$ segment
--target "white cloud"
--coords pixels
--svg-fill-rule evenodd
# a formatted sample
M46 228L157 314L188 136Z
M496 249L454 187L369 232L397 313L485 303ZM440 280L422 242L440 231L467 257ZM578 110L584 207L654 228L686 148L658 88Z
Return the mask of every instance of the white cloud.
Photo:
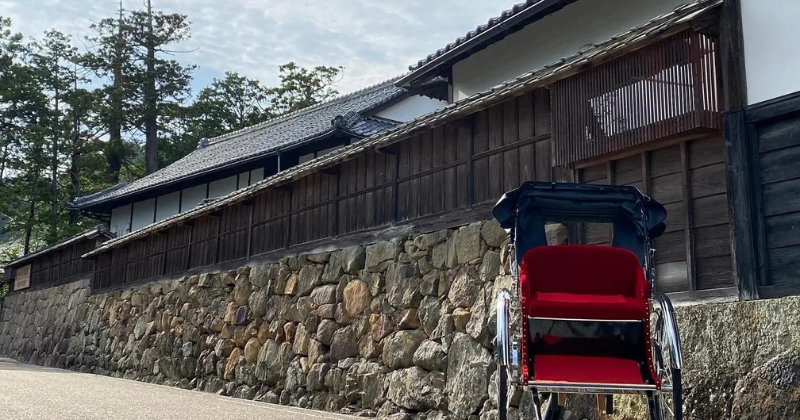
M192 24L193 38L181 47L192 52L178 56L179 61L200 65L201 69L196 75L195 87L205 86L213 76L221 76L227 69L258 78L267 84L277 83L277 66L292 60L303 66L328 65L345 66L345 75L337 87L343 93L382 81L405 72L408 66L510 6L511 2L499 5L494 0L408 0L404 2L376 0L152 0L158 10L187 14ZM118 6L117 0L0 0L0 13L13 19L14 29L28 36L39 36L45 29L54 28L81 40L90 33L89 25L114 14ZM125 0L124 8L139 8L143 0Z

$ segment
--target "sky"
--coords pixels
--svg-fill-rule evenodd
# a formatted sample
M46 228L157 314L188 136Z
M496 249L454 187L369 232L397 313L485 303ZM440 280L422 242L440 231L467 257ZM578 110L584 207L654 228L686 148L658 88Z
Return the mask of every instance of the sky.
M194 94L229 70L258 79L267 86L277 85L278 65L291 61L307 67L319 65L344 66L344 74L336 86L340 93L345 93L383 81L406 72L409 66L513 5L514 0L507 3L494 0L152 0L154 8L168 13L175 12L189 15L193 38L179 47L188 53L176 55L177 60L198 65L192 86ZM0 0L0 15L12 18L13 29L29 37L40 36L45 30L53 28L72 36L75 43L82 49L91 24L114 14L118 7L118 0ZM134 9L141 8L144 0L123 0L123 8Z

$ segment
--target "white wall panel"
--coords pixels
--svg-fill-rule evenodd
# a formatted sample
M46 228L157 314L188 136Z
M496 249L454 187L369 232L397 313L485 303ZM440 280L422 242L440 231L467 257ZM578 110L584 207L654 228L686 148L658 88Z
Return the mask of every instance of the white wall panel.
M190 210L200 204L206 198L207 186L206 184L196 186L182 190L181 206L180 211L183 212Z
M154 223L156 199L150 199L143 201L137 202L133 204L131 227L131 231L135 231Z
M237 175L235 175L225 178L209 183L209 187L208 198L218 198L226 195L236 190L237 179Z
M560 59L574 54L588 45L608 40L616 35L648 22L653 18L673 10L676 6L691 2L688 0L582 0L567 6L563 9L534 23L490 46L455 64L453 68L454 99L459 100L490 88L525 73L556 62ZM798 0L781 0L787 2Z
M180 199L180 192L175 192L170 194L160 196L157 198L156 213L156 220L157 222L179 213Z
M125 206L114 208L111 213L111 217L109 229L111 232L118 236L123 235L130 232L131 211L132 207L130 204Z
M250 172L250 185L254 184L264 179L264 168L258 168L251 171Z
M375 114L380 117L402 122L406 122L420 116L434 111L447 105L448 102L419 95L415 95L407 98L402 101L387 108Z

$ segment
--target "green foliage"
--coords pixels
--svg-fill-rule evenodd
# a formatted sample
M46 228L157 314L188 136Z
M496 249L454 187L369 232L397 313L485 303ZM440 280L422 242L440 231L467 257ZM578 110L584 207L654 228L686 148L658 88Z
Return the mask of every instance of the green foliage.
M145 139L157 139L159 165L163 167L192 152L202 138L211 138L280 116L334 97L338 92L332 87L342 72L341 67L303 68L292 62L279 67L280 85L272 87L234 72L228 72L192 97L190 87L194 65L183 65L174 59L174 46L192 37L188 17L177 13L168 14L146 9L129 11L125 10L91 25L92 35L82 44L75 43L69 36L54 30L46 31L41 37L27 41L23 35L13 31L10 19L0 16L0 213L8 220L1 241L13 240L16 246L2 248L0 261L10 261L20 254L52 244L97 224L70 211L69 203L77 197L87 195L122 181L133 181L145 174Z

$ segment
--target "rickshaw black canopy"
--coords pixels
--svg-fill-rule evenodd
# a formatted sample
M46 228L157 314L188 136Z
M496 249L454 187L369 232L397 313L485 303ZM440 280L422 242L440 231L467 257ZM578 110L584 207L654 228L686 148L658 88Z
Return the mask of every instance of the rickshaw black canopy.
M614 227L612 246L630 250L644 263L647 240L660 236L665 230L664 222L667 213L663 206L634 187L563 183L526 182L519 187L504 194L493 209L493 215L504 229L510 229L515 245L517 261L521 261L526 252L532 248L547 245L545 230L545 222L565 223L613 223Z

